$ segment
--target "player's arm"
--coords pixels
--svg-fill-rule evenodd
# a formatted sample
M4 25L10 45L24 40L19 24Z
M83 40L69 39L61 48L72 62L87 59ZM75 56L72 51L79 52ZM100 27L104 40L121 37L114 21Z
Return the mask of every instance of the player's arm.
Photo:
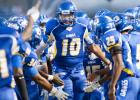
M36 49L36 53L39 57L42 53L44 49L45 50L48 44L47 42L49 42L55 40L53 34L51 32L51 34L45 44L44 42L40 44L40 46Z
M43 66L44 66L41 70L45 72L46 73L48 73L48 67L47 62L43 62L42 65Z
M92 52L103 61L106 65L110 65L111 62L107 59L99 46L95 44L90 44L92 45L88 46L89 50Z
M110 73L105 75L98 81L100 85L101 85L107 81L111 80L111 74Z
M42 76L50 81L51 81L56 84L60 86L63 85L64 85L64 82L58 77L60 76L56 74L54 75L48 75L46 71L47 70L43 70L46 69L46 65L45 67L43 63L42 65L37 65L36 67L41 75Z
M105 82L110 80L111 79L111 75L109 74L107 74L103 76L100 80L96 82L91 82L93 83L83 89L85 90L83 91L88 92L92 92L97 89Z
M46 46L47 48L47 43L42 43L36 50L36 53L39 57L42 53L44 49L45 51Z
M16 84L19 90L21 96L23 100L28 100L28 94L25 81L22 69L22 60L21 56L17 55L14 55L12 58L12 63L13 61L12 65L13 63L14 72L14 76Z
M25 41L29 40L32 35L32 29L34 22L31 16L28 16L28 23L23 33L22 32L22 37L24 41Z
M113 70L113 74L111 78L109 90L108 95L109 93L109 98L113 100L115 96L115 90L117 82L120 76L123 69L123 63L122 59L121 48L119 47L115 47L111 49L112 56L114 63Z
M112 56L113 62L114 62L113 71L110 83L109 92L108 91L109 97L111 100L115 100L115 91L117 82L119 78L124 67L123 65L122 54L122 46L121 48L122 42L120 41L122 41L120 36L118 35L120 34L116 34L106 37L105 42L104 42L108 50Z
M51 85L53 84L51 84L44 78L39 74L37 74L34 78L33 76L33 80L43 87L45 89L49 91L51 91L53 86Z
M30 39L32 35L32 28L34 23L34 21L35 23L38 18L40 13L39 12L39 8L41 3L40 0L38 0L38 1L35 6L34 6L30 9L29 9L27 13L28 19L28 23L23 33L22 32L22 37L24 41L26 41Z
M25 81L24 78L22 67L22 58L19 54L18 56L19 48L19 43L18 45L19 40L18 42L16 38L14 40L13 38L13 43L11 53L12 51L12 57L11 61L12 59L12 64L14 73L14 77L16 82L16 84L19 89L20 94L21 96L24 100L28 100L28 94Z
M23 73L21 68L14 68L14 78L16 82L16 84L18 88L22 99L24 100L28 100L28 94L26 84Z
M44 71L42 72L48 73L48 66L46 60L46 58L44 62L43 60L39 62L40 63L35 66L38 70Z
M84 37L85 41L85 42L88 46L88 49L92 52L104 62L108 67L103 70L100 70L96 71L96 75L100 75L105 73L109 71L109 69L112 69L110 68L111 66L110 67L111 63L105 56L101 49L98 45L94 43L90 36L90 34L86 33Z
M48 71L49 74L52 74L52 69L53 71L52 66L52 61L49 59L47 59Z
M113 75L111 80L110 85L111 86L115 87L118 80L120 76L121 72L123 68L122 54L117 54L113 55L114 66L113 69Z
M61 90L59 90L56 88L51 85L53 84L51 84L43 77L38 73L37 75L33 77L33 80L43 87L45 89L49 91L49 93L50 91L52 95L57 97L59 99L66 100L68 95L68 94Z
M109 74L110 70L110 68L108 67L103 69L97 70L88 75L87 80L91 82L98 76L100 75L104 75Z
M56 74L54 75L49 75L44 72L40 70L39 72L42 76L50 81L51 81L56 84L60 86L64 85L64 82L58 77L60 76Z

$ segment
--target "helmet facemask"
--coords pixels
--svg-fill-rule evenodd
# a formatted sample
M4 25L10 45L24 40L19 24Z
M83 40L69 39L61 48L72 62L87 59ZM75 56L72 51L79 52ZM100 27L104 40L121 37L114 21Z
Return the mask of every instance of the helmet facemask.
M75 17L74 12L66 12L68 13L64 12L66 13L62 12L59 14L59 19L62 24L68 26L69 26L73 25L75 21Z

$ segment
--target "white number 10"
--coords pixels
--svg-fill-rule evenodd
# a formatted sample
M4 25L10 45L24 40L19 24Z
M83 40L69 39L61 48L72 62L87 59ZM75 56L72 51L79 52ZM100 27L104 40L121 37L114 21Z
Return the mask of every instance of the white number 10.
M62 56L66 56L68 52L68 48L70 52L71 57L72 56L77 56L78 55L80 51L81 43L80 38L73 38L71 42L70 43L71 44L68 44L69 42L68 39L64 39L62 43Z

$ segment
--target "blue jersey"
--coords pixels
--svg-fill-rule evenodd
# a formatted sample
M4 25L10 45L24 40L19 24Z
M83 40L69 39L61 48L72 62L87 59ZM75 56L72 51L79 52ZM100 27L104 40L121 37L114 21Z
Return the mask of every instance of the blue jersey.
M100 58L99 58L93 53L89 51L87 47L86 47L85 51L83 64L85 69L86 73L91 73L95 71L96 70L98 70L104 68L104 65ZM91 35L90 33L90 36L94 42L100 46L99 40L98 42L97 39L95 35L94 34L93 32Z
M110 50L115 47L120 47L122 50L122 56L123 62L125 69L124 67L123 71L125 74L134 75L135 71L135 70L132 63L131 50L129 45L127 41L120 33L115 30L111 30L107 31L101 38L102 43L103 41L104 48L107 50L105 51L111 53Z
M39 91L39 85L35 83L32 79L38 74L39 74L38 69L37 71L36 66L38 58L33 48L32 51L27 57L25 57L24 61L23 70L26 82L28 92L29 98L31 100L40 100L41 99Z
M46 24L46 35L50 35L50 34L55 27L59 24L59 21L57 19L53 18L54 19L49 19L47 23Z
M25 42L24 42L22 38L22 34L26 27L28 22L27 23L27 18L25 17L18 17L17 16L9 18L8 22L4 25L6 26L13 29L19 33L16 34L16 38L20 47L19 46L19 50L18 54L19 54L24 57L28 55L29 55L31 50L27 47Z
M33 77L37 74L38 74L38 71L35 67L38 59L37 55L33 49L29 56L25 57L24 62L23 68L24 74L26 81L28 80L32 80Z
M125 34L124 36L128 42L130 46L132 53L131 51L132 61L133 63L136 71L136 74L135 72L136 76L140 77L140 72L139 74L140 70L140 33L136 31L133 31L129 34Z
M0 44L1 42L0 47L0 87L9 86L11 86L12 81L13 77L13 70L12 59L13 55L15 55L18 51L19 50L18 43L16 39L16 33L13 29L3 26L4 27L0 27Z
M54 61L55 61L54 63L61 66L67 66L67 67L75 65L80 63L83 62L84 48L84 41L87 45L91 45L93 42L91 38L89 37L87 28L85 26L78 23L75 23L73 26L69 27L64 26L60 24L57 25L53 30L50 35L50 39L53 40L55 40L56 46L56 53L57 51Z

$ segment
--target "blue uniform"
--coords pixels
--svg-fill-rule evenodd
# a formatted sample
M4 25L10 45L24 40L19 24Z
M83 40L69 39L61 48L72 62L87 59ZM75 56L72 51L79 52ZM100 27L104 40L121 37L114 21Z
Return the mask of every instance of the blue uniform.
M130 34L126 34L123 36L127 39L131 49L133 52L131 52L132 57L132 61L134 65L135 69L135 73L136 77L138 77L140 80L140 72L139 74L140 70L140 39L139 41L140 33L137 31L131 31ZM138 100L140 99L140 93L138 96ZM139 90L140 92L140 84L139 87L137 87Z
M49 19L47 23L46 24L46 35L50 35L51 31L59 24L59 21L57 19L53 18L54 19Z
M41 97L39 91L39 85L35 83L32 79L34 77L38 74L38 71L35 67L36 61L37 63L38 58L35 52L34 51L33 49L29 56L25 57L24 62L25 64L23 66L23 70L27 86L28 93L29 97L30 100L41 100Z
M12 29L4 26L0 27L0 41L1 45L0 46L0 57L1 55L0 60L0 100L15 100L16 98L15 92L13 88L14 88L13 81L13 67L14 69L13 64L16 67L18 67L18 65L15 60L16 60L16 57L13 58L15 59L12 59L14 54L15 55L18 52L19 48L18 41L16 39L17 34L16 33L13 29Z
M90 52L88 49L89 48L86 48L84 58L83 64L86 72L86 76L88 74L90 74L96 70L99 70L104 68L104 66L102 62L95 54ZM93 100L93 99L96 100L103 100L104 99L103 88L102 86L101 88L96 90L91 93L87 93L84 98L84 99ZM92 39L93 39L95 43L99 44L99 43L96 39L96 35L95 37L94 33L93 33L90 35ZM98 81L100 79L100 75L99 77L94 81Z
M38 74L39 74L38 71L35 66L36 66L37 62L38 62L38 58L36 53L35 50L40 43L42 39L42 36L40 28L39 29L38 25L35 25L33 31L32 35L32 39L30 41L29 39L28 45L30 45L32 49L30 50L32 50L30 54L31 55L26 56L24 60L23 70L24 72L26 82L27 86L28 93L29 95L29 99L32 100L42 100L43 98L43 97L40 90L41 90L39 85L35 83L32 79L33 78Z
M117 82L116 96L117 100L127 100L131 99L132 100L136 100L138 92L139 88L138 90L139 85L138 80L135 76L135 69L132 62L131 53L131 49L127 41L124 37L125 36L123 36L114 29L107 31L101 38L101 40L104 44L104 48L105 46L106 51L110 52L111 49L119 46L120 48L121 46L122 52L122 56L123 60L124 68L119 79L118 84Z
M135 72L136 70L135 75L138 77L140 77L140 72L139 74L140 68L140 56L139 52L140 48L140 42L139 38L140 34L138 31L132 31L130 32L132 33L123 35L127 40L130 46L132 52L131 53L132 57L132 61L136 69Z
M27 86L28 93L29 95L29 99L32 100L40 100L44 99L42 98L39 85L35 83L32 79L33 78L38 74L38 71L35 67L37 63L38 59L37 55L34 49L38 48L37 47L40 43L42 39L41 31L39 27L36 25L35 24L33 31L32 38L29 42L32 49L32 52L27 57L26 56L24 60L23 71L24 73Z
M60 24L57 25L52 31L50 35L50 38L54 40L55 40L56 44L56 53L57 51L54 61L54 65L56 68L55 73L62 73L61 77L65 84L64 89L64 91L68 93L69 95L68 100L75 99L81 100L83 98L84 94L83 87L84 89L86 79L83 67L83 63L84 47L84 40L89 45L91 45L93 42L89 37L87 34L87 28L81 24L75 23L73 26L69 27L64 26ZM74 90L74 94L73 92Z

